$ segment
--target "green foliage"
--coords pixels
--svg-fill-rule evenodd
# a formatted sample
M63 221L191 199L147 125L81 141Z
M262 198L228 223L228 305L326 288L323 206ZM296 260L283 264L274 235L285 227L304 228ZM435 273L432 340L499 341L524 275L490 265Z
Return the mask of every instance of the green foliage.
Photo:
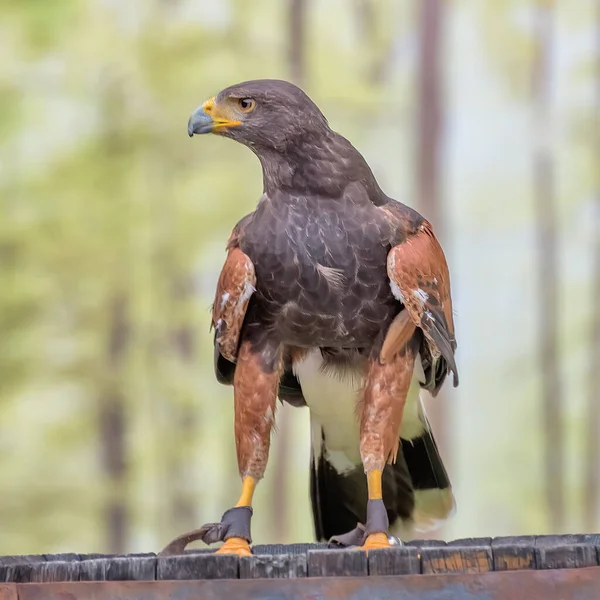
M80 0L54 0L50 2L43 0L0 0L0 13L3 17L5 27L14 27L20 30L25 42L27 51L33 55L38 55L44 52L52 50L55 45L60 42L61 37L68 34L71 28L76 27L82 23L78 20L81 4Z
M129 550L155 550L183 529L216 519L236 499L238 481L233 438L231 390L214 382L208 312L228 233L239 218L254 208L262 186L259 164L250 151L222 138L187 139L186 119L198 104L227 84L256 77L287 77L287 3L271 0L114 2L101 0L0 0L0 211L0 445L1 449L0 553L109 550L103 512L111 497L123 501L132 520ZM531 401L537 384L531 344L507 338L506 314L517 314L513 328L530 337L530 316L534 307L528 246L519 235L531 222L527 137L523 127L532 51L529 33L518 24L526 2L509 0L499 3L456 2L448 6L448 212L456 242L449 252L455 285L463 382L453 419L456 458L452 470L460 508L450 531L458 536L544 531L545 515L539 511L539 430L528 436L538 407ZM363 152L388 193L416 207L418 199L411 196L415 76L411 61L416 16L403 2L371 3L373 29L362 31L353 3L309 2L306 87L325 112L332 126L353 141ZM292 446L287 510L289 540L312 539L308 500L309 433L306 411L290 411ZM115 490L103 467L98 415L108 392L125 397L127 482ZM588 152L575 137L563 141L564 169L563 211L568 217L581 205L594 180ZM270 520L277 457L277 437L266 479L258 488L254 534L256 541L282 541ZM114 358L115 298L126 300L126 340L121 358ZM486 50L476 57L451 36L463 23L472 27L476 47ZM573 131L586 130L591 115L573 103L564 106ZM575 64L571 76L590 82L588 67ZM571 28L586 27L565 9L565 19ZM479 60L485 65L484 76L470 77ZM508 461L522 468L498 476ZM191 517L176 509L182 500L191 508ZM517 446L505 437L508 430L524 442ZM583 318L568 316L578 332ZM490 282L490 264L499 277Z

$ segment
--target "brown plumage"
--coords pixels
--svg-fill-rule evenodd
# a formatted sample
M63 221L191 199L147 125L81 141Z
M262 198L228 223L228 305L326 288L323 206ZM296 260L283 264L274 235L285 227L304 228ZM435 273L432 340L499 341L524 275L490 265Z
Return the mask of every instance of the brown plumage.
M239 471L241 476L250 476L257 480L262 478L267 465L270 443L270 434L274 422L278 387L282 366L280 358L276 358L272 369L265 369L260 356L252 350L250 343L246 341L241 343L234 382L235 438Z
M411 319L407 310L398 313L388 328L380 352L379 359L382 364L386 364L394 360L397 353L406 346L413 336L416 328L415 324Z
M413 324L424 332L428 352L434 361L442 357L454 374L454 383L458 386L458 376L454 356L456 347L450 290L450 283L448 270L444 255L429 223L424 221L416 232L408 236L403 243L392 248L387 259L387 271L394 295L402 302ZM439 380L434 376L430 388L436 393L443 382L443 377Z
M400 349L390 361L383 365L377 358L370 361L362 400L360 404L360 449L362 462L366 472L375 469L383 470L386 463L395 463L400 442L399 433L405 404L413 373L415 357L418 350L418 345L415 339Z
M254 212L241 219L232 232L213 307L215 334L215 369L219 381L234 385L236 443L241 474L253 477L246 490L265 474L275 395L294 404L310 406L313 434L311 492L317 537L326 538L353 528L357 521L367 524L366 549L386 542L387 522L413 527L415 515L424 521L444 517L454 507L450 485L418 397L419 385L437 391L450 371L457 375L449 277L445 258L429 223L415 211L383 194L363 156L344 138L330 129L321 111L298 87L284 81L262 80L231 86L206 102L189 119L188 134L214 132L249 146L262 164L264 192ZM239 546L226 544L226 551L239 552ZM240 503L250 502L244 491Z
M256 281L254 267L251 261L239 248L234 246L229 249L227 259L221 271L217 286L216 295L212 310L212 325L215 329L215 343L218 347L220 354L226 359L235 363L238 349L240 335L249 300L255 289Z

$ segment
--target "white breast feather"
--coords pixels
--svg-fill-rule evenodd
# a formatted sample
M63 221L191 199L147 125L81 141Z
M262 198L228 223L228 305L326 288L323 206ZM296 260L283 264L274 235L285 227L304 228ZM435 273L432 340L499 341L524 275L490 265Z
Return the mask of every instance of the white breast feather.
M322 372L323 359L319 350L314 348L302 360L295 363L293 369L300 382L306 402L310 410L313 450L317 457L325 450L329 463L340 473L348 472L361 464L359 424L356 414L356 406L363 383L363 380L354 380L350 377L341 379L334 375ZM403 438L412 439L419 436L425 427L422 419L419 380L424 379L420 359L417 360L413 377L406 402L403 420L400 432ZM325 436L325 449L321 446L321 428Z
M311 424L313 428L313 450L317 453L317 439L318 437L318 456L322 450L320 442L320 428L324 430L328 460L338 472L346 472L361 464L359 448L359 428L355 409L362 381L354 382L351 378L341 379L321 372L323 360L319 349L309 351L303 360L294 364L294 371L300 382L304 397L311 413Z

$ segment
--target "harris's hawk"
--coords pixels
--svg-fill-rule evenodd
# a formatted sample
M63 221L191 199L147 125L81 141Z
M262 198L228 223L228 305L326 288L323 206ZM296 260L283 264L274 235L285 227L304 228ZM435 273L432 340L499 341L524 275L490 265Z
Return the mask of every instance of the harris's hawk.
M242 491L238 504L223 515L222 521L178 537L163 552L178 553L192 540L225 541L219 552L249 555L251 506L254 489L266 470L277 399L310 408L312 449L310 489L316 538L369 549L389 546L392 534L409 538L414 530L426 530L454 511L454 496L419 397L420 387L437 393L450 371L458 385L450 281L446 260L430 224L419 213L384 194L365 160L346 138L331 130L323 114L304 92L291 83L277 80L255 80L228 87L199 107L188 121L188 135L215 133L249 146L262 165L264 191L255 210L237 223L227 244L227 257L219 278L212 312L217 379L234 387L235 438Z

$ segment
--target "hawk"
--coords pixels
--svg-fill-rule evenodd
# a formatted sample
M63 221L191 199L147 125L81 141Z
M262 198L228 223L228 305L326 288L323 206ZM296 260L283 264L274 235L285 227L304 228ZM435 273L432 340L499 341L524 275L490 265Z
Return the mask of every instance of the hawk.
M426 530L450 515L455 505L452 489L419 396L421 387L435 395L450 372L457 386L456 347L448 266L431 224L415 211L384 194L364 158L347 139L332 130L318 106L297 86L281 80L253 80L228 87L202 104L189 118L188 135L211 133L230 138L250 148L260 160L263 176L263 192L254 211L237 222L226 245L227 256L218 281L213 307L215 371L218 382L234 386L235 441L242 488L238 504L225 512L220 523L213 523L175 539L163 553L180 553L191 540L225 541L218 552L250 555L252 495L266 469L277 399L310 409L312 442L310 489L316 538L345 546L358 546L367 550L390 546L396 536L407 539L416 530Z

